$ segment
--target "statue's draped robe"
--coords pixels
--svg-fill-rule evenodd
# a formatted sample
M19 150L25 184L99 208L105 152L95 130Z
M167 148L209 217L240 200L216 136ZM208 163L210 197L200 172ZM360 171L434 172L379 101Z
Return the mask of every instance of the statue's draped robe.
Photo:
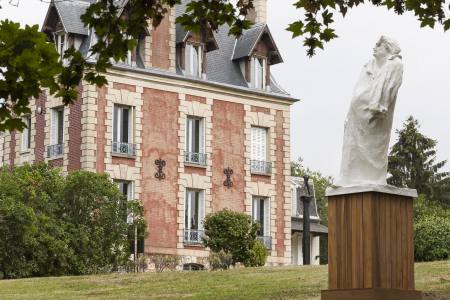
M373 184L386 185L386 180L388 160L388 151L394 111L398 89L402 82L403 66L399 55L389 58L383 66L378 69L374 60L365 65L355 88L353 97L345 124L340 177L336 183L340 186L348 186L364 184ZM375 116L373 111L379 111Z

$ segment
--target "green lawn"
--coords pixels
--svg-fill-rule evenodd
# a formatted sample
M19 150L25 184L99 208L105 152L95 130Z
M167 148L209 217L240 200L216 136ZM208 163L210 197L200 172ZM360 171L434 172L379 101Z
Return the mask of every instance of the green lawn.
M0 281L0 299L166 299L283 299L320 299L320 290L327 288L327 266L302 267L253 268L211 272L206 271L196 272L177 272L134 274L120 274L74 277L40 278ZM450 294L450 261L423 263L416 264L416 288L419 290Z

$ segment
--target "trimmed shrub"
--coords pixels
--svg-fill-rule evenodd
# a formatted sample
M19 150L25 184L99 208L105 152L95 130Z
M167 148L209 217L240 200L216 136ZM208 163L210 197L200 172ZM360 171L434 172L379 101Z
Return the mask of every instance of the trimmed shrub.
M267 249L265 247L262 242L258 241L256 241L250 251L250 255L248 261L244 262L245 267L260 267L265 265L267 259L268 253Z
M257 233L259 229L259 224L252 221L250 216L244 213L240 213L225 209L216 213L206 216L204 223L205 235L203 240L206 247L208 247L214 252L218 252L222 250L232 255L232 263L233 265L239 262L246 264L249 260L251 255L251 251L256 240Z
M214 270L222 269L224 270L229 269L229 268L232 263L232 256L231 254L224 251L225 250L220 250L219 252L215 252L211 251L209 257L209 261L210 267Z
M438 216L423 216L414 226L414 235L415 257L415 261L427 261L442 260L450 258L450 219Z

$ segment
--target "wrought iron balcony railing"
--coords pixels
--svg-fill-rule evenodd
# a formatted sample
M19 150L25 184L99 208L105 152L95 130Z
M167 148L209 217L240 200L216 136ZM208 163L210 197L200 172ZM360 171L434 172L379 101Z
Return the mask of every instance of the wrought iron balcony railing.
M59 156L63 155L64 151L64 149L63 144L54 144L56 145L51 145L47 147L47 157L50 158Z
M185 229L184 232L184 243L187 244L201 244L203 243L202 240L204 233L204 231L203 230L191 229Z
M267 249L271 249L272 247L272 240L271 236L257 236L257 240L261 242L264 246Z
M136 154L136 145L131 143L115 142L115 140L112 144L112 152L116 154L121 154L131 156L135 156Z
M205 166L206 164L207 159L207 155L203 153L185 152L185 163L195 164L198 165Z
M250 166L251 172L258 173L267 174L271 174L272 172L272 166L271 162L261 161L255 160L251 160L250 162Z

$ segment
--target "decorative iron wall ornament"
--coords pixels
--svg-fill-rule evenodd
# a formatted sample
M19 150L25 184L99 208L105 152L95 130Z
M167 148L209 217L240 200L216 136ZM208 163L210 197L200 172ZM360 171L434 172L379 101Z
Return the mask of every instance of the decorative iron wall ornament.
M224 182L224 186L229 187L227 188L231 188L233 186L233 182L231 180L231 175L233 174L233 170L229 167L225 169L224 168L224 173L226 176L226 180Z
M166 163L166 161L161 159L156 159L155 161L155 165L156 165L158 169L156 173L155 174L155 178L156 178L160 180L164 180L165 178L165 174L163 172L163 168L165 167Z

